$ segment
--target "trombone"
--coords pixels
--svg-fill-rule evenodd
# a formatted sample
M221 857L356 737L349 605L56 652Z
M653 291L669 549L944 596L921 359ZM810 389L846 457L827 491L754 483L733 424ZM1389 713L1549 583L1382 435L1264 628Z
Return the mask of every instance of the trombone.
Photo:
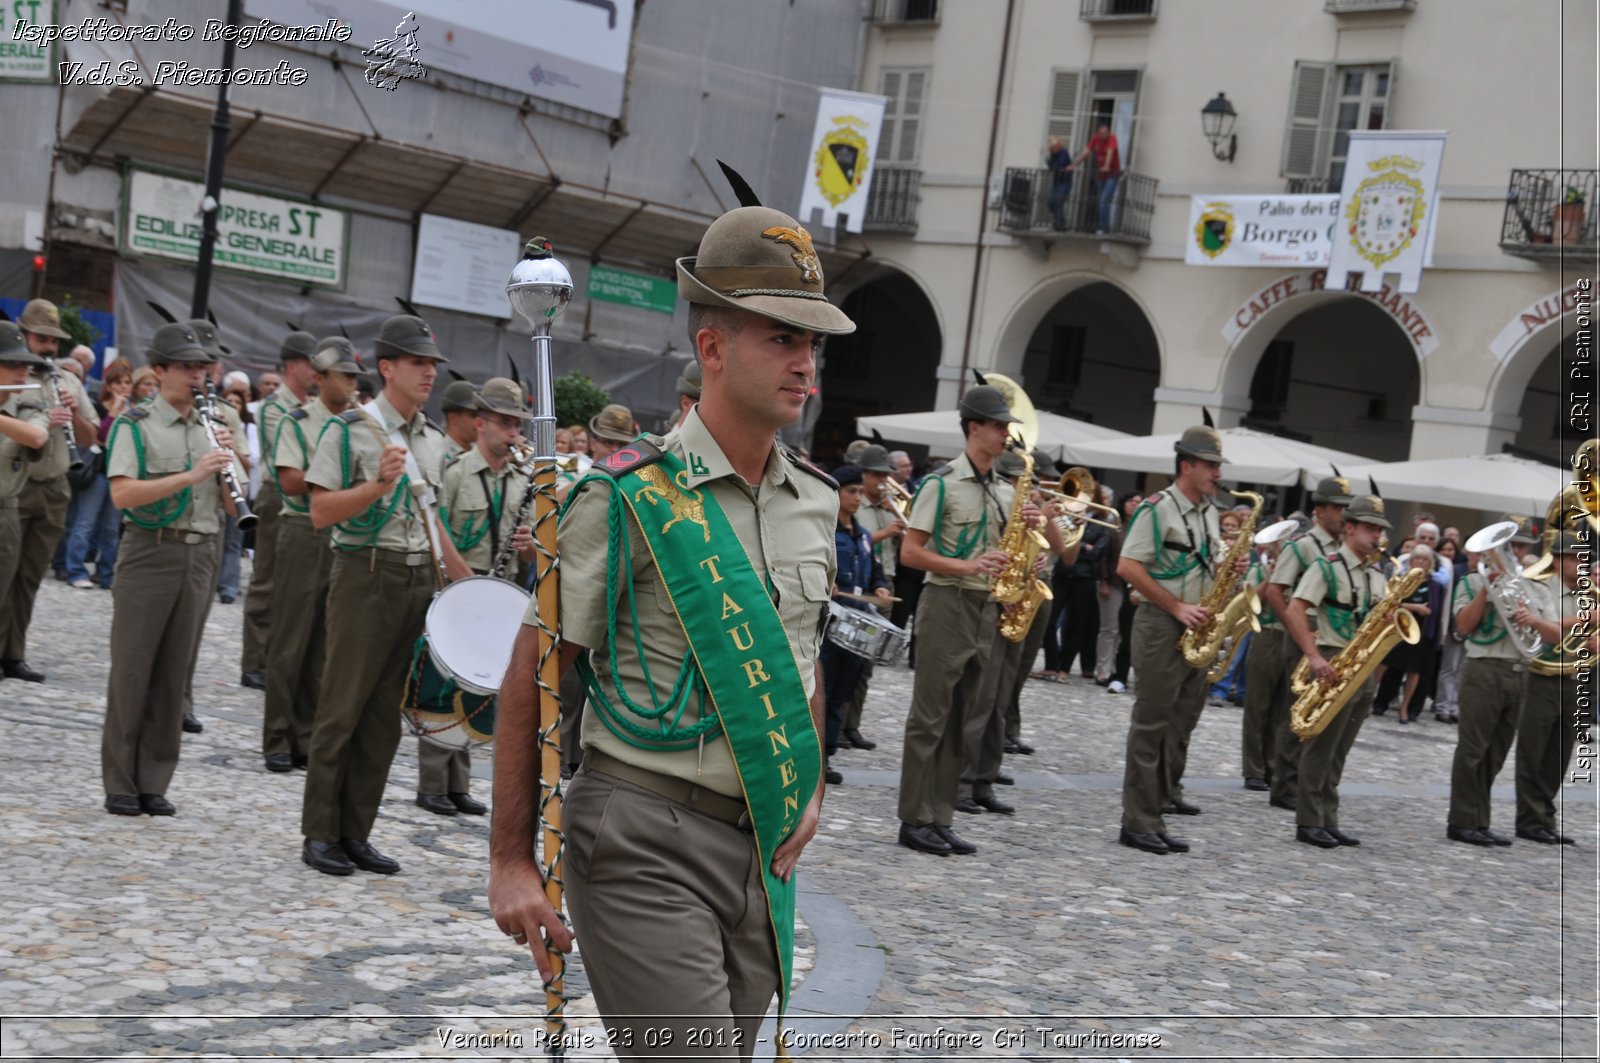
M1098 486L1092 474L1084 467L1071 467L1063 474L1053 489L1042 485L1036 488L1043 495L1060 500L1061 506L1066 518L1076 523L1092 523L1111 529L1120 527L1114 520L1100 519L1090 515L1088 511L1096 510L1115 516L1115 507L1094 501Z
M913 497L901 483L891 477L885 480L879 491L879 500L886 507L900 520L909 523L909 509Z

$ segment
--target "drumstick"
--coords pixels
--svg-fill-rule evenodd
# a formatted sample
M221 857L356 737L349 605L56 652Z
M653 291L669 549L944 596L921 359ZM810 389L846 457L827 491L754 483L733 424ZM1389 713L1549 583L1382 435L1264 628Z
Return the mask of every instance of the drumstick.
M872 603L895 603L902 602L902 598L892 596L884 597L879 597L871 595L864 595L841 591L836 591L834 597L843 598Z

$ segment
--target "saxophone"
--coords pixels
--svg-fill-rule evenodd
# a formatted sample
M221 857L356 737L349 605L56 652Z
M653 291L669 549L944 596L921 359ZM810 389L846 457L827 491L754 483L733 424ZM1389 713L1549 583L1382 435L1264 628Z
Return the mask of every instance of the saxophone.
M1024 639L1040 606L1053 597L1049 586L1033 574L1042 549L1048 548L1048 540L1038 531L1027 524L1022 511L1030 497L1034 463L1030 455L1024 450L1020 455L1024 463L1024 469L1017 479L1014 499L998 549L1004 551L1010 558L1006 566L990 580L991 595L1003 606L998 630L1009 641L1020 642Z
M1229 491L1232 496L1251 500L1251 510L1233 543L1216 566L1214 583L1199 604L1210 611L1211 617L1198 627L1185 630L1178 643L1186 662L1193 668L1207 670L1208 682L1214 682L1225 673L1233 655L1233 649L1249 631L1259 631L1260 601L1253 586L1238 588L1244 576L1236 570L1238 559L1247 555L1253 544L1255 529L1264 506L1264 497L1258 493L1246 491Z
M1388 581L1385 596L1373 608L1357 629L1348 645L1328 662L1338 675L1338 680L1330 686L1317 682L1310 672L1309 659L1302 658L1291 677L1291 689L1298 695L1290 710L1291 729L1303 742L1323 732L1381 663L1397 642L1416 644L1422 635L1414 615L1400 606L1430 575L1422 568L1411 568Z

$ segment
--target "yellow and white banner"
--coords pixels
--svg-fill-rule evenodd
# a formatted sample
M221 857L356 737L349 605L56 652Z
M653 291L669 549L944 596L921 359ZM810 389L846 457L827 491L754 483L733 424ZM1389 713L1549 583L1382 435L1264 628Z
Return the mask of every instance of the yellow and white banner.
M1326 284L1329 289L1346 288L1348 273L1361 273L1360 290L1369 292L1381 290L1385 273L1399 274L1394 289L1409 293L1418 291L1424 266L1431 266L1433 238L1438 212L1438 179L1446 132L1386 131L1351 131L1340 200L1343 214L1335 228Z
M797 219L804 225L818 224L816 211L821 213L820 224L826 227L838 226L840 213L846 216L847 231L861 233L868 200L873 166L886 103L886 97L825 88L821 90L817 119L807 159L807 172Z

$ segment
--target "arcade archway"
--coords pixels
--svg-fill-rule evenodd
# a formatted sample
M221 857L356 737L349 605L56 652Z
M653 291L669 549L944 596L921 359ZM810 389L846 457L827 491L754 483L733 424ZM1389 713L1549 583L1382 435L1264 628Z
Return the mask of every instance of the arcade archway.
M1037 408L1138 435L1151 432L1154 416L1154 392L1161 376L1158 339L1142 308L1121 289L1111 283L1097 282L1078 287L1056 301L1034 327L1021 357L1020 381Z

